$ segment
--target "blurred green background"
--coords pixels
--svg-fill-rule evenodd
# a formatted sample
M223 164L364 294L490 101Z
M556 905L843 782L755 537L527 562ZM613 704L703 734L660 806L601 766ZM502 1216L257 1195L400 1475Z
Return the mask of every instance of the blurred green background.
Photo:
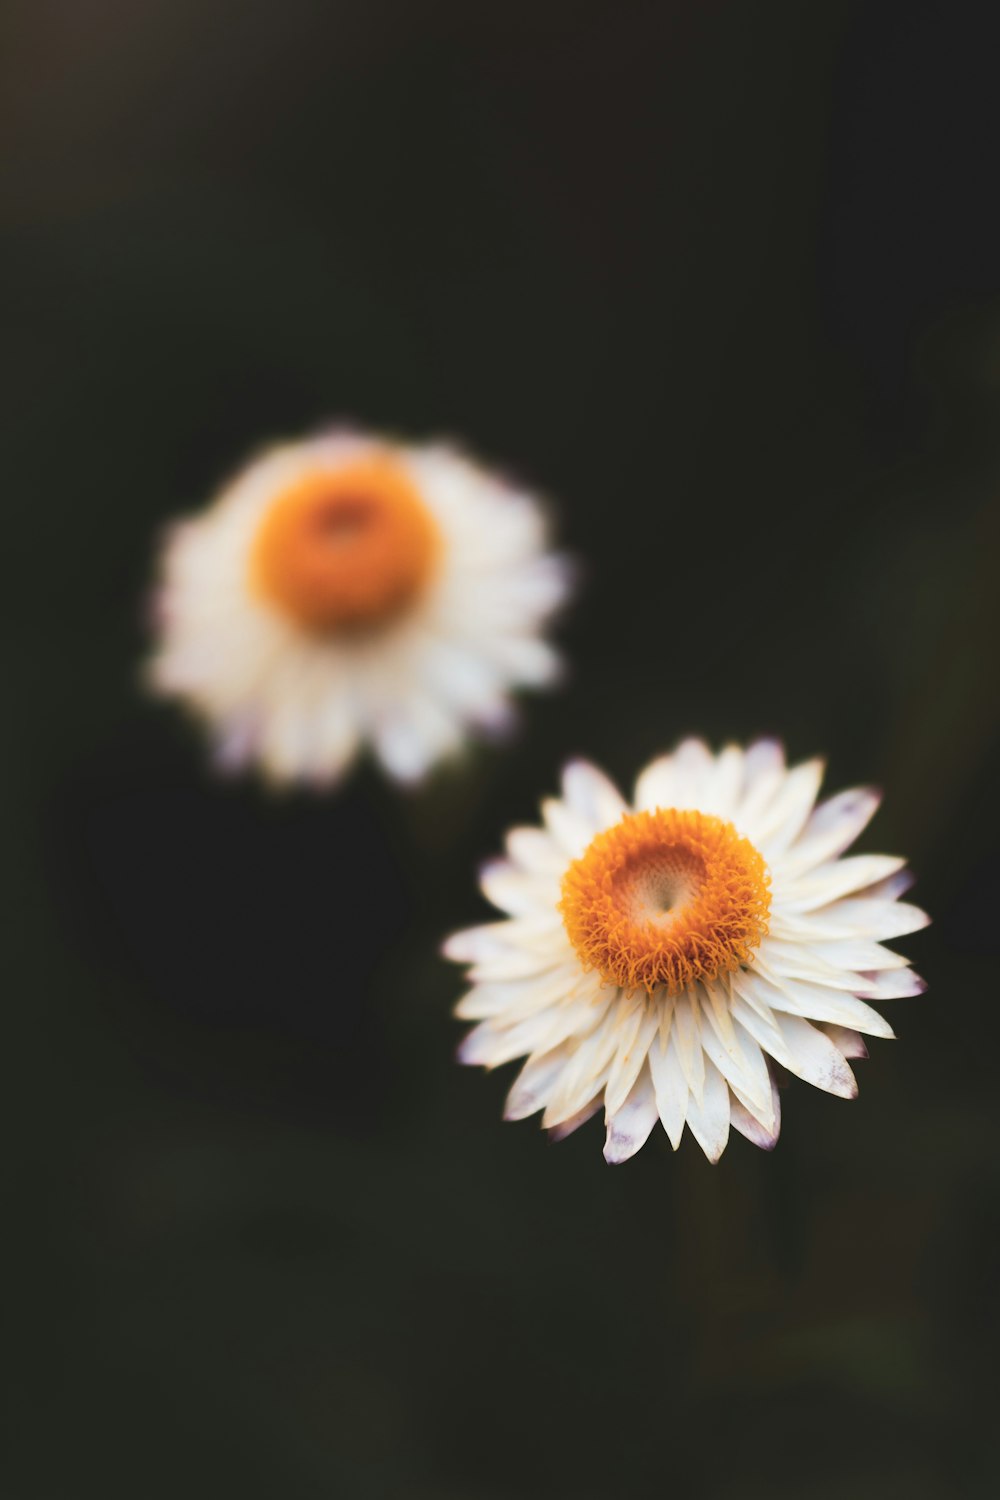
M3 1500L412 1497L416 1500L592 1500L605 1495L934 1497L996 1494L999 956L1000 228L995 7L817 1L463 4L458 0L9 0L3 8L4 497L5 825L6 1294ZM628 784L642 762L691 730L719 741L777 732L793 757L828 753L830 789L874 780L888 795L863 847L908 855L936 925L902 944L931 983L928 996L887 1007L900 1040L874 1043L852 1105L793 1083L773 1156L736 1139L714 1169L687 1138L676 1158L661 1134L628 1166L606 1168L596 1121L561 1146L499 1116L509 1078L455 1067L457 974L435 954L442 934L486 915L473 874L512 822L529 820L569 754L587 753ZM451 433L553 497L561 540L584 562L584 587L560 634L573 668L560 694L528 704L520 740L484 751L407 799L363 769L338 797L282 796L209 778L196 734L138 690L147 588L161 526L199 503L259 442L341 416L418 437Z

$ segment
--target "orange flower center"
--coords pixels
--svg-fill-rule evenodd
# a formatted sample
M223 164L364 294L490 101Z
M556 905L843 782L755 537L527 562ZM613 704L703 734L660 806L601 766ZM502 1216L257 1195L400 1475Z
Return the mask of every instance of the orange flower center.
M599 971L604 979L629 991L665 988L669 994L679 993L699 979L710 979L750 961L768 929L770 879L763 857L729 822L697 811L659 810L625 815L618 824L597 835L580 858L571 863L563 879L560 909L568 935L585 969Z
M394 619L416 600L432 573L441 542L437 527L405 471L388 457L362 457L335 470L309 474L280 494L263 517L251 558L251 579L258 593L296 623L316 633L329 634L381 625Z

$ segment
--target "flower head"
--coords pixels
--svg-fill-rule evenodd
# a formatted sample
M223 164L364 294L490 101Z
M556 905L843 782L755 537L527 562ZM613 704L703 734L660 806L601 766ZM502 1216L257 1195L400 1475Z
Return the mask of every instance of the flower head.
M387 771L403 780L419 779L437 759L459 750L469 729L496 730L510 721L512 690L550 682L559 662L539 632L569 591L566 563L546 550L544 518L536 502L452 449L439 446L409 446L354 433L336 433L274 448L241 472L204 514L176 528L163 553L162 631L150 673L156 690L182 698L207 724L226 767L258 760L272 779L326 781L341 774L367 740Z
M444 946L448 957L471 964L471 987L456 1009L460 1017L478 1022L460 1047L460 1060L489 1067L526 1057L507 1100L506 1118L520 1119L542 1109L542 1124L560 1139L603 1108L607 1129L605 1158L617 1164L636 1153L660 1120L676 1150L686 1123L710 1160L719 1160L733 1126L760 1147L773 1148L781 1125L775 1065L833 1094L853 1098L858 1090L848 1059L867 1056L863 1035L892 1037L891 1028L868 1002L920 993L924 983L883 942L926 926L925 913L897 899L910 885L899 859L878 855L841 857L875 812L880 797L871 789L850 790L816 806L823 767L817 760L788 769L780 746L768 740L712 755L702 742L691 739L647 767L638 778L632 806L596 768L577 762L563 773L563 797L543 802L544 827L515 828L507 836L507 857L483 871L483 891L506 919L457 933Z

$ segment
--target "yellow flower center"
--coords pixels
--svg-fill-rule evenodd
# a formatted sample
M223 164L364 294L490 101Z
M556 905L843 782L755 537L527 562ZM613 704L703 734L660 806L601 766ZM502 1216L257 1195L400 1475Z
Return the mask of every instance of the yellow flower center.
M430 578L441 545L437 527L405 471L388 457L363 457L332 471L310 473L280 494L265 515L256 538L251 559L251 580L258 593L295 622L313 632L327 634L373 627L390 622L415 601Z
M761 854L726 821L697 811L659 810L625 815L619 823L597 835L580 858L571 863L563 878L560 908L568 935L584 967L628 991L664 989L674 995L700 979L709 979L749 962L768 929L770 877Z

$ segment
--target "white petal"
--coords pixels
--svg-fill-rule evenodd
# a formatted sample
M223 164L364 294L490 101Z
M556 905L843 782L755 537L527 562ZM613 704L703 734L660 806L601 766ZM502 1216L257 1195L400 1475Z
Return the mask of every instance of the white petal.
M823 961L834 967L864 972L895 969L905 967L908 961L902 956L876 943L858 939L834 939L829 941L816 942L811 945L812 952Z
M877 1036L892 1038L894 1033L882 1016L853 994L811 983L787 979L777 983L767 981L763 976L757 975L753 980L760 995L765 998L772 1010L797 1015L809 1020L836 1023Z
M860 787L845 791L824 802L813 811L801 833L785 856L786 863L797 870L810 868L840 854L854 841L867 825L880 804L881 793L874 788Z
M800 979L820 983L854 993L856 988L856 976L852 971L831 963L821 956L816 945L788 944L767 937L760 947L754 960L754 969L772 980L788 978Z
M481 646L509 677L512 682L528 687L546 686L558 679L562 666L560 656L547 642L531 637L494 634L483 639Z
M776 1013L776 1019L786 1051L787 1057L779 1056L777 1060L802 1079L825 1091L846 1098L854 1098L857 1094L857 1084L850 1067L826 1035L803 1019L785 1014Z
M782 742L769 738L754 741L744 752L744 780L746 791L750 792L761 782L776 786L778 781L785 774L785 757Z
M680 1062L672 1032L664 1046L658 1038L649 1049L648 1058L654 1085L659 1116L674 1149L678 1148L683 1131L689 1098L689 1090Z
M421 780L435 761L454 752L462 742L461 727L456 717L433 699L413 696L407 701L393 705L392 711L376 729L373 737L376 754L386 770L398 780L411 783Z
M309 754L309 724L291 697L274 706L263 723L260 747L261 760L268 774L279 781L292 780L300 774Z
M765 1105L770 1096L771 1084L766 1062L759 1046L742 1028L738 1033L726 1011L727 1027L720 1025L722 1010L709 1005L702 1007L701 1041L706 1054L726 1079L748 1097Z
M562 781L564 799L578 816L591 826L594 833L618 822L629 809L619 791L605 774L585 761L573 761L565 768Z
M916 877L911 870L904 869L899 870L883 879L873 883L864 890L863 894L864 898L893 901L900 897L910 890L916 882Z
M856 993L866 999L880 1001L898 998L906 998L924 993L927 987L926 982L909 968L885 972L874 972L860 975L860 986Z
M767 1121L761 1120L745 1102L734 1096L730 1101L731 1125L759 1148L770 1151L776 1145L780 1131L781 1114L779 1094L772 1081L771 1109Z
M580 858L592 840L594 831L587 821L583 818L565 802L555 798L549 798L542 803L542 811L548 831L558 846L570 860Z
M635 805L638 810L668 809L676 805L676 793L679 783L674 768L674 759L672 755L665 755L655 760L646 767L637 779L635 790Z
M560 879L567 866L567 858L549 834L543 829L525 826L512 828L506 835L505 844L510 860L527 873Z
M636 1003L636 1010L622 1023L618 1047L612 1062L605 1091L605 1106L609 1116L613 1116L623 1104L637 1078L659 1025L659 1013L654 1004L640 998Z
M878 942L888 941L922 929L929 925L930 919L919 907L899 901L862 897L844 899L810 914L827 932L828 937L840 935L863 936Z
M509 1026L555 1004L585 1002L603 1006L607 1003L601 994L599 979L577 973L564 977L563 986L557 987L554 995L546 983L549 974L536 975L526 980L475 984L454 1008L454 1014L462 1019L494 1019L498 1028Z
M743 785L744 767L743 751L737 745L727 745L715 760L707 777L699 806L701 811L728 820L732 819L738 805Z
M480 885L488 900L500 909L516 916L533 916L540 912L551 913L556 910L559 899L559 885L557 880L541 876L524 874L506 860L496 860L487 863L480 872Z
M761 811L752 816L751 838L769 861L785 850L798 835L806 821L815 802L824 772L824 763L817 758L800 765L789 771L771 799Z
M354 759L359 749L361 730L358 714L349 696L339 694L329 701L318 722L317 729L313 771L317 779L325 782L336 780Z
M557 1082L562 1075L570 1054L570 1043L565 1043L546 1053L530 1057L523 1067L508 1094L504 1109L504 1119L510 1121L523 1119L545 1107Z
M823 1029L830 1038L836 1048L845 1058L865 1060L869 1056L868 1049L863 1037L859 1031L838 1025L824 1025Z
M541 1122L546 1129L564 1122L581 1110L598 1092L602 1096L612 1058L617 1046L617 1033L611 1012L617 1000L613 999L610 1007L606 1009L601 1023L576 1046L550 1099Z
M703 1096L700 1103L693 1098L689 1099L687 1110L687 1123L709 1161L713 1163L718 1161L728 1141L730 1124L730 1098L729 1089L723 1077L711 1062L706 1060L705 1067Z
M681 808L699 808L713 772L714 761L708 746L701 740L693 737L682 741L674 753L674 771L678 781L676 805Z
M507 923L500 921L459 930L447 937L441 948L442 955L456 963L474 962L482 958L501 955L511 951L501 935Z
M603 1095L599 1094L575 1114L558 1124L549 1127L548 1134L553 1141L559 1141L566 1138L601 1110L603 1106Z
M744 786L733 815L733 821L741 833L749 835L757 820L773 800L786 777L784 754L779 742L772 740L761 740L751 745L744 754Z
M460 930L448 937L442 945L443 956L458 962L473 962L522 949L544 955L561 950L568 945L561 917L556 910L549 913L514 919L501 919Z
M512 1020L557 1002L596 993L596 984L581 972L577 964L570 963L526 977L478 983L478 988L490 996L497 1006L494 1014L505 1013Z
M456 1055L462 1064L479 1065L492 1069L516 1058L552 1049L571 1037L586 1036L600 1023L607 1006L588 998L548 1007L506 1026L506 1016L484 1020L471 1031L460 1045Z
M879 855L859 855L826 864L793 881L781 897L780 908L792 911L806 911L825 906L843 897L881 882L901 869L904 861L896 857Z
M568 954L568 945L560 945L559 950L548 953L541 953L526 949L507 949L502 953L485 957L470 969L469 976L472 980L490 985L537 978L564 964Z
M461 1020L476 1021L491 1019L502 1015L507 1008L507 1002L501 997L494 994L489 986L476 985L458 1000L453 1009L454 1016Z
M698 1002L691 993L676 996L673 1019L672 1039L676 1044L679 1059L692 1097L697 1101L701 1100L704 1081L704 1055L702 1050L698 1017Z
M648 1067L644 1067L623 1104L609 1117L604 1155L608 1164L620 1164L635 1154L645 1143L658 1118L656 1096Z
M776 1019L766 1000L766 990L761 982L761 977L747 971L737 971L730 977L731 987L731 1011L735 1022L749 1032L767 1052L771 1052L771 1040L780 1042Z
M504 677L496 666L477 652L454 640L430 637L423 646L418 658L418 669L422 682L427 690L465 718L490 723L506 708Z

